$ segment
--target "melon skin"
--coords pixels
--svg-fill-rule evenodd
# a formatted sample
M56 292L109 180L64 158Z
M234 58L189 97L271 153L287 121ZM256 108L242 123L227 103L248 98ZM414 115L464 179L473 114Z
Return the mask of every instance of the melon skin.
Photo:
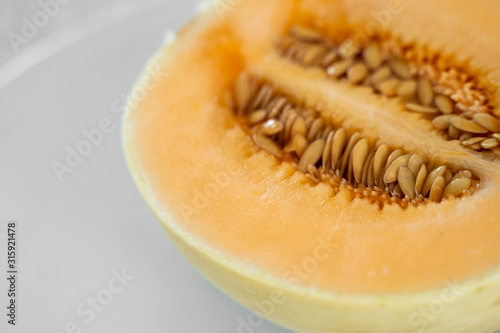
M259 267L258 262L250 263L219 249L205 241L202 235L196 235L188 231L179 215L158 196L147 171L141 161L135 136L138 129L132 113L138 111L130 109L125 116L123 129L123 142L128 164L134 179L143 196L172 242L185 259L211 282L225 293L253 311L278 324L297 332L476 332L492 332L500 327L500 269L493 269L477 277L458 281L451 279L442 282L442 286L425 291L375 294L371 293L343 293L311 287L299 280L283 280ZM169 63L169 59L179 54L179 46L177 41L172 45L166 46L151 62L151 66L164 66ZM207 17L196 19L180 33L180 38L193 26L206 24ZM148 75L146 70L137 87L146 84Z

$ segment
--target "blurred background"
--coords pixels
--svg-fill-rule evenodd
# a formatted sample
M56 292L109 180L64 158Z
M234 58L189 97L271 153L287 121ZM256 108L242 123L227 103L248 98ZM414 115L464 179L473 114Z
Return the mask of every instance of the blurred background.
M146 206L131 179L124 161L121 145L120 125L125 99L145 64L168 36L197 12L198 1L188 0L0 0L0 277L7 273L7 225L11 220L17 222L17 326L7 325L7 280L0 279L0 332L47 333L92 332L112 332L281 333L289 332L263 320L248 326L249 312L214 288L193 270L177 253ZM104 121L109 130L89 145L88 134L96 131ZM86 152L75 158L74 152L83 146Z

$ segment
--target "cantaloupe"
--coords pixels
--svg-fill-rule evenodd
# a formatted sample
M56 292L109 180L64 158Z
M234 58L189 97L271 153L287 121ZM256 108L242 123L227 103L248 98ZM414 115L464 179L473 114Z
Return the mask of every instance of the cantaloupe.
M123 121L123 141L129 167L140 191L177 249L211 282L239 302L272 321L298 332L493 332L500 327L500 225L498 200L500 189L498 85L500 81L500 3L492 0L391 1L373 0L244 0L214 2L179 32L175 40L162 48L149 64L164 74L159 82L152 81L147 69L137 84L136 95Z

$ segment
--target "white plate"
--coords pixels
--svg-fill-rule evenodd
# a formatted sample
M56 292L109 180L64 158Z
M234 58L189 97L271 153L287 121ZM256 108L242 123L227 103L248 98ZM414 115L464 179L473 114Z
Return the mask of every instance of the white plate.
M7 283L3 277L0 281L0 332L73 332L72 325L79 328L74 332L124 332L269 333L289 332L266 321L245 329L239 325L241 321L247 322L249 312L209 284L186 263L171 245L139 194L128 172L122 153L120 132L121 98L126 95L148 59L161 44L165 32L177 28L195 13L196 1L120 1L68 24L50 35L33 42L8 62L0 66L0 234L4 233L9 219L18 221L19 272L18 289L18 326L12 327L6 324L5 308ZM88 149L92 151L59 180L53 169L53 162L65 163L68 148L73 149ZM90 147L86 147L84 131L95 130L102 121L109 123L110 131ZM6 262L5 238L0 239L0 276L5 276ZM113 275L123 270L135 279L120 284ZM93 310L89 305L94 297L104 304Z

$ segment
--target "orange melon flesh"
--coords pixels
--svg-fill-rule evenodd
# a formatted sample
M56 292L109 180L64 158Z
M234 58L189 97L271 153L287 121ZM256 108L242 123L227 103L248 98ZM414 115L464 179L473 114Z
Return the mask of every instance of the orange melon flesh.
M220 96L228 87L232 87L238 73L249 68L266 72L265 59L274 53L276 41L294 21L313 22L332 31L342 31L347 25L360 26L375 18L369 12L386 10L387 2L374 0L336 1L305 0L301 1L270 1L256 0L242 2L219 16L216 10L210 9L181 30L176 40L162 49L151 63L169 75L155 87L147 91L147 97L129 109L124 120L124 143L128 161L135 179L148 203L179 246L185 247L188 259L197 262L194 252L200 244L240 267L244 267L289 286L339 295L405 295L444 288L449 281L457 281L465 286L478 279L488 280L489 285L499 286L500 248L500 224L495 212L500 185L491 172L499 171L497 162L478 162L476 171L482 180L481 189L470 197L403 209L397 205L386 205L383 210L365 200L357 199L351 202L347 189L334 196L328 184L314 186L288 163L282 163L268 153L258 150L240 126L232 112L220 102ZM498 39L500 2L484 1L485 6L480 8L470 1L439 1L423 0L418 2L402 2L402 12L393 16L386 29L406 42L417 42L431 50L441 51L454 56L457 64L473 59L471 66L488 73L493 83L500 80L500 66L491 66L493 56L500 54ZM391 137L389 132L386 141L408 140L407 147L424 150L416 139ZM438 22L425 14L430 11L444 13ZM275 67L269 77L278 76L280 67ZM148 79L146 73L137 86ZM454 160L464 159L458 152ZM298 68L297 73L311 74Z

